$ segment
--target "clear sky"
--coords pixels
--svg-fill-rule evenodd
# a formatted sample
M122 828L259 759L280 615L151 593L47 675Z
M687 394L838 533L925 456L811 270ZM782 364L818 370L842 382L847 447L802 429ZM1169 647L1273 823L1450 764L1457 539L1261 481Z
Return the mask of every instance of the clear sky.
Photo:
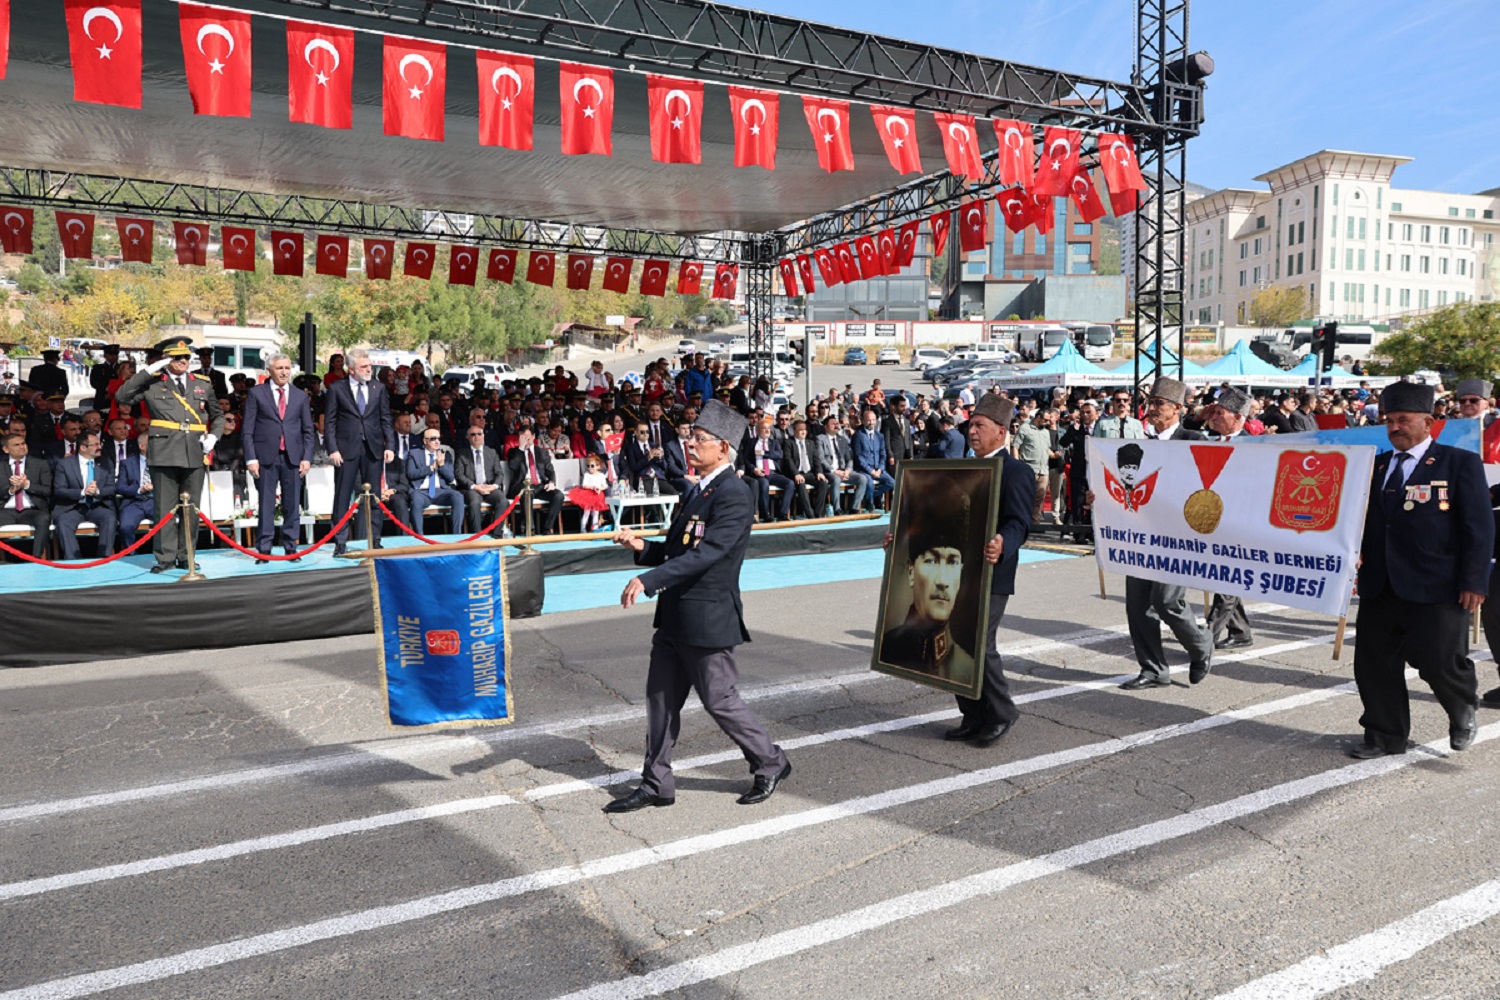
M1191 11L1190 49L1208 51L1217 67L1207 84L1205 129L1188 147L1188 180L1211 188L1259 186L1254 176L1325 148L1413 157L1392 178L1396 187L1472 193L1500 187L1500 0L1198 0ZM761 0L744 4L770 12L1066 71L1128 82L1133 62L1135 4L1128 0Z

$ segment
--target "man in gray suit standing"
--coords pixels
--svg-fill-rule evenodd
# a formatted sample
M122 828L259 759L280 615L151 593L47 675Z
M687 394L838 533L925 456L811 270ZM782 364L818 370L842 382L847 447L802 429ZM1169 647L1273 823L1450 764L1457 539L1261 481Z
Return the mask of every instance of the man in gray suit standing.
M648 739L640 786L604 807L606 812L619 813L675 803L675 787L671 761L687 693L695 689L707 712L744 753L755 781L737 802L747 806L767 800L792 770L786 754L772 742L764 726L738 694L734 647L750 638L745 626L738 578L750 535L754 506L750 490L734 472L732 442L741 441L747 428L745 418L715 399L704 406L688 442L688 459L701 477L683 498L662 542L643 540L628 529L617 530L613 541L634 551L636 564L653 568L630 580L621 597L622 606L628 608L641 596L659 595L647 682Z

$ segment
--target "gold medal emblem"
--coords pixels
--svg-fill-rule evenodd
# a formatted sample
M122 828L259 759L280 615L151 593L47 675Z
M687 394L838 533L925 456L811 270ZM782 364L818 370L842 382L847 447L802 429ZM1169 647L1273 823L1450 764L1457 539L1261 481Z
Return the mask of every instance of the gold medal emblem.
M1407 511L1413 510L1415 506L1414 502L1408 499L1403 505L1403 509Z
M1201 489L1191 494L1185 502L1183 512L1186 523L1195 531L1201 534L1211 534L1216 530L1223 515L1224 509L1222 498L1211 489Z

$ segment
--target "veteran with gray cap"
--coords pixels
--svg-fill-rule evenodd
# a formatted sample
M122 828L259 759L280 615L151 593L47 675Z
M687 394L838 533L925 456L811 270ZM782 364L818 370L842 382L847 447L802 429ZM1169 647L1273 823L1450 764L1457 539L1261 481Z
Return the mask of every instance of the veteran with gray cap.
M1208 623L1214 642L1214 649L1229 649L1247 647L1253 644L1253 637L1242 600L1236 596L1215 593L1208 615ZM1252 409L1252 398L1239 388L1230 387L1223 390L1205 412L1206 436L1210 441L1230 442L1244 433L1244 425Z
M705 405L687 442L687 459L701 478L684 496L662 541L648 541L623 528L615 533L613 541L634 551L636 564L652 568L629 581L620 601L628 609L641 596L658 596L647 681L647 747L640 785L631 793L604 806L607 813L630 812L650 806L671 806L675 800L675 785L671 762L683 705L690 691L696 691L707 713L739 747L748 762L754 783L737 801L746 806L766 801L792 770L786 754L772 742L764 726L738 694L735 647L751 638L744 625L739 576L750 534L754 506L750 491L733 471L733 446L746 432L745 418L716 399Z

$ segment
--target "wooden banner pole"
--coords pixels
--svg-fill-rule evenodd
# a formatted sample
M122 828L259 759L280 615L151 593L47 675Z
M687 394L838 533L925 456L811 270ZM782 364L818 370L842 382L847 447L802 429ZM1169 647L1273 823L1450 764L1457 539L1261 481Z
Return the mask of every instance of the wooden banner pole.
M1344 615L1339 618L1334 641L1332 659L1336 661L1340 660L1344 643L1347 623L1347 615Z
M1101 599L1107 599L1107 596L1105 582L1105 575L1102 566L1098 566L1098 572L1099 590Z

